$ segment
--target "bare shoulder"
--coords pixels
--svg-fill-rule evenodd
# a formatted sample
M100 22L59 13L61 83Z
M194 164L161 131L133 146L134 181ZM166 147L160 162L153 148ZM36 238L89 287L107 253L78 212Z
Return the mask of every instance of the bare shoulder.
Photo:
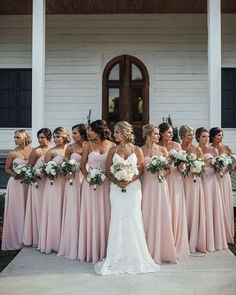
M159 146L160 150L160 152L164 154L168 154L168 153L167 149L163 146Z
M219 154L218 150L216 149L218 148L213 147L212 148L211 152L213 156L218 156Z
M8 153L7 158L10 159L15 159L17 157L17 153L16 150L12 150Z
M66 152L71 153L73 150L73 144L69 144L66 148Z
M142 154L140 155L144 154L143 153L142 147L141 149L139 146L134 145L134 152L138 155Z
M39 147L37 147L33 149L32 148L31 155L37 156L41 156L41 148Z
M177 150L181 150L182 149L180 143L174 142L173 140L172 144L173 142L173 147L171 147Z
M116 150L116 145L112 145L110 149L109 148L109 153L112 154L114 154Z

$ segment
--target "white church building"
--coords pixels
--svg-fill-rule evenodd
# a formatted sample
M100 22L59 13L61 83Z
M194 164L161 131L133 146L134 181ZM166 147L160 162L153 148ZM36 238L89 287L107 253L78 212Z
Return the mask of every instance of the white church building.
M63 125L70 130L72 125L85 121L90 108L92 112L92 119L104 118L111 126L120 120L127 120L134 125L136 135L139 140L142 125L148 123L160 124L163 118L170 115L176 127L187 123L195 128L203 126L208 128L218 126L223 128L225 137L224 141L236 151L236 1L221 0L192 0L186 1L156 0L66 0L0 0L0 150L14 148L13 134L16 129L25 128L31 132L35 144L37 130L43 127L54 128Z

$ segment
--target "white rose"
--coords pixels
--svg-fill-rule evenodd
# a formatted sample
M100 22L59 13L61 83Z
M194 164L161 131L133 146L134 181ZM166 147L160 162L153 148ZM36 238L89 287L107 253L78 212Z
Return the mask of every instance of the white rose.
M74 159L70 159L69 162L69 164L74 165L76 165L77 161Z
M51 170L50 174L54 176L56 175L56 173L55 169L51 169Z
M120 171L117 171L115 174L115 178L118 180L122 180L123 178L123 173L120 169Z
M154 158L151 162L152 165L156 165L157 164L157 160L155 159Z

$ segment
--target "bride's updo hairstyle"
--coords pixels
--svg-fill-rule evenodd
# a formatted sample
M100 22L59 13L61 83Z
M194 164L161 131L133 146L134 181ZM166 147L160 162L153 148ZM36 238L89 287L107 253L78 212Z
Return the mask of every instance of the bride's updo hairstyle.
M117 123L116 124L114 128L114 130L118 130L123 136L126 141L130 143L134 143L135 135L134 137L133 128L131 124L130 124L126 121L121 121Z
M20 129L15 131L15 135L19 134L20 136L23 140L23 144L24 146L28 146L32 142L31 137L27 131L23 129Z
M147 136L150 136L155 129L158 129L159 131L159 128L151 124L147 124L143 126L143 138L147 138Z
M99 135L102 141L105 140L110 140L111 142L111 132L107 125L106 121L104 120L95 120L97 121L93 121L89 126L91 129L93 131Z
M197 141L198 143L200 138L200 137L203 132L205 132L209 133L208 129L205 128L205 127L201 127L197 129L195 133L195 137Z
M56 134L62 136L64 141L65 144L66 142L66 144L70 142L71 141L69 133L67 129L63 127L57 127L53 132L53 137Z
M189 131L193 131L194 133L194 129L190 126L186 125L182 125L179 130L179 134L181 139L183 140L188 133Z

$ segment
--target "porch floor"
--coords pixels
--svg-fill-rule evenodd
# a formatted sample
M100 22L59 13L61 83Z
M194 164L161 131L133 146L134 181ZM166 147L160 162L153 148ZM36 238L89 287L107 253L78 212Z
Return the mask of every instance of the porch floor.
M120 294L137 295L141 294L152 295L167 295L171 294L176 295L184 294L191 295L205 294L209 295L213 294L236 295L236 257L229 250L211 253L205 255L200 253L180 261L177 265L161 264L161 271L153 274L133 275L98 276L94 273L93 264L76 261L71 261L61 257L57 257L55 253L47 254L43 254L33 248L23 248L22 250L0 275L0 291L2 295L41 294L39 295L50 294L57 295L64 294L77 295L81 294L90 295L94 294L98 295L103 294L116 295Z

